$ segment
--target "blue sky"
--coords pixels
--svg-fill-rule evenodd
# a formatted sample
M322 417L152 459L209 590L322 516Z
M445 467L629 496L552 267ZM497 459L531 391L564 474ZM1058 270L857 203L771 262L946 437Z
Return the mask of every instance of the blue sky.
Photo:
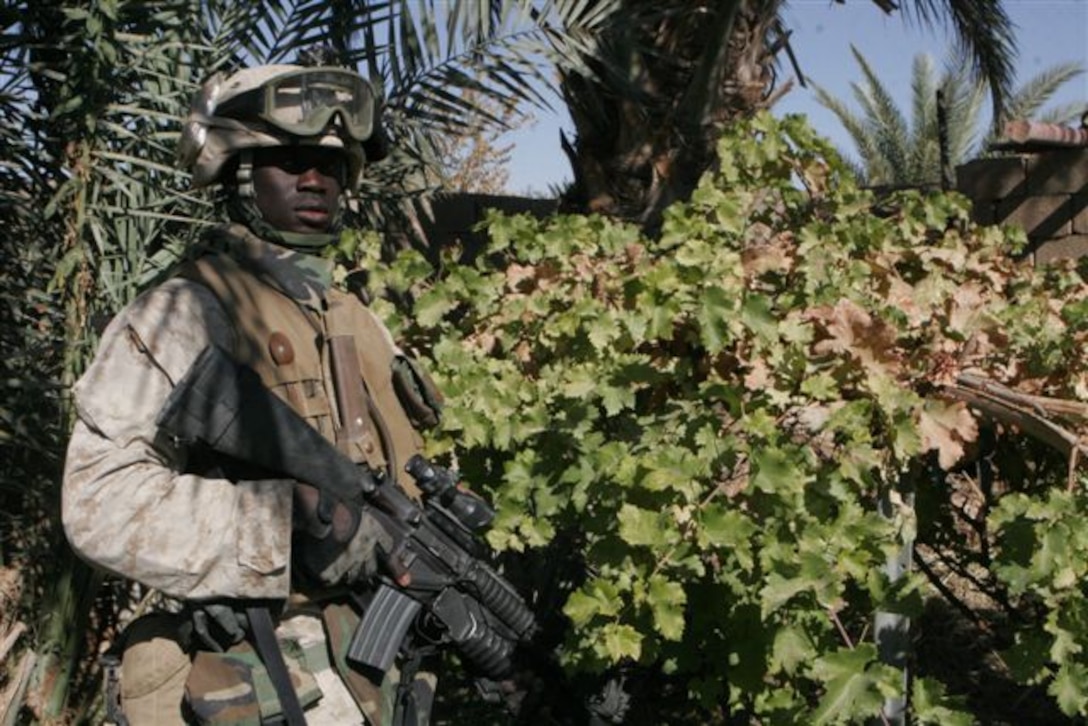
M910 67L917 52L928 52L938 64L943 62L951 41L942 31L906 23L899 14L887 16L868 0L847 0L846 5L834 4L829 0L792 0L785 14L786 26L793 31L792 45L804 75L843 99L852 100L850 85L862 76L849 50L852 42L869 61L880 78L892 89L898 89L897 100L904 106L909 95ZM1006 0L1005 6L1016 28L1019 55L1015 66L1019 82L1025 80L1058 63L1077 62L1088 68L1088 0ZM558 101L559 114L538 114L535 126L514 132L508 139L514 143L508 186L512 193L546 193L550 186L570 179L570 170L559 144L559 129L565 129L572 136L572 126ZM853 150L835 117L815 102L813 91L796 85L774 108L776 113L807 113L815 129L852 154ZM1065 85L1052 103L1083 103L1088 109L1088 73ZM780 70L784 78L794 76L788 64Z

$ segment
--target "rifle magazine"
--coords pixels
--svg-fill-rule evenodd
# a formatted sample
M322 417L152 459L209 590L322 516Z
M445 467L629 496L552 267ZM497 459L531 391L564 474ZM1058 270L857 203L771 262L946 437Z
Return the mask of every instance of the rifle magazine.
M377 670L384 673L391 667L408 631L422 607L420 602L386 584L382 583L364 613L362 619L353 636L346 656L350 662Z

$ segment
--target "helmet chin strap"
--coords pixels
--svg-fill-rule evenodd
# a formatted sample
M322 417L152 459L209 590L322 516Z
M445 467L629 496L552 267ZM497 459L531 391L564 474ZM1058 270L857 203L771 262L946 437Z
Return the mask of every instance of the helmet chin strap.
M253 154L251 149L245 149L239 152L239 164L236 176L236 185L228 187L226 205L227 216L233 221L244 225L260 238L277 245L304 252L315 253L338 241L342 217L341 209L338 210L328 233L300 233L283 231L274 227L265 220L256 203L256 192L253 182Z

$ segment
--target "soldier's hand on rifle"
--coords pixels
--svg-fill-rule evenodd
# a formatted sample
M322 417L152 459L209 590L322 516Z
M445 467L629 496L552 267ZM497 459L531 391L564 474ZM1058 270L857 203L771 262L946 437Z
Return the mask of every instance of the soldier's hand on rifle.
M297 481L294 485L293 525L295 532L295 562L308 577L324 585L345 584L372 578L378 570L379 547L389 550L392 540L381 524L367 511L348 506L308 484Z

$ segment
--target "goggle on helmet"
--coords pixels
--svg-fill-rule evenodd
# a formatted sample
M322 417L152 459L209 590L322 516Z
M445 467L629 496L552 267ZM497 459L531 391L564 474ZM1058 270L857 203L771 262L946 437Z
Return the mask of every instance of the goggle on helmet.
M384 156L380 128L376 128L377 102L371 84L354 72L343 68L272 65L243 70L227 79L218 75L209 80L195 96L179 142L178 163L192 170L194 188L215 182L223 166L232 154L243 149L305 143L342 148L350 161L352 186L357 185L364 156L372 160Z
M356 141L361 142L369 138L373 128L375 103L373 91L369 83L353 71L335 68L305 68L275 77L260 87L238 94L218 105L215 115L242 120L258 118L272 126L295 136L308 137L320 134L337 115L346 133Z

